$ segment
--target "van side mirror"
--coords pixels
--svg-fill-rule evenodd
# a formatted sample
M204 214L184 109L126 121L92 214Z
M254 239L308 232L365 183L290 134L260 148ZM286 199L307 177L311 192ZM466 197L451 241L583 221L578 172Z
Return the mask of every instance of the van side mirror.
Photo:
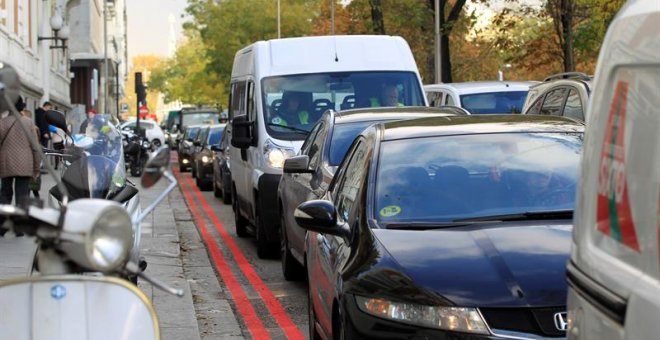
M67 129L66 121L65 118L64 113L54 110L50 110L45 113L45 118L48 123L49 124L61 129L66 133Z
M252 133L252 129L255 123L248 121L247 115L242 115L234 118L232 124L233 126L231 140L231 145L241 149L245 149L253 145L254 137Z

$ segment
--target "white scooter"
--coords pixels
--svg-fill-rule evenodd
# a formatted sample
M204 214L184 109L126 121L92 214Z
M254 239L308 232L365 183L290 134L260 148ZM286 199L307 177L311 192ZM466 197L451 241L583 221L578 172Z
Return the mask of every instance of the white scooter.
M149 159L141 180L145 188L152 187L163 175L171 182L167 189L134 221L119 203L110 200L82 198L68 203L67 187L58 179L50 164L46 166L63 194L62 206L56 208L44 207L40 204L31 204L24 206L0 205L0 226L34 237L40 249L37 260L40 271L38 276L22 277L0 282L0 339L25 340L60 339L75 340L138 339L145 340L160 339L158 318L148 298L134 285L120 277L130 275L137 275L160 289L178 296L184 295L182 290L172 288L142 272L137 263L130 261L134 225L141 222L177 185L176 180L169 170L169 150L164 146ZM13 107L19 87L15 71L0 61L0 113L9 110L18 120L19 114ZM36 140L30 139L34 148L41 150ZM22 124L18 124L27 136L31 134Z

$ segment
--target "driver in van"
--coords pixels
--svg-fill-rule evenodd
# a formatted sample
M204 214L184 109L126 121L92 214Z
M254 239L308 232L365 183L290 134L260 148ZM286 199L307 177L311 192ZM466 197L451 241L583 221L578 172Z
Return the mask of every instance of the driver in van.
M404 106L403 103L399 102L399 91L398 87L394 84L386 84L382 89L379 97L369 97L371 107L400 107Z
M282 99L282 103L276 115L271 120L271 124L286 126L304 126L309 125L314 122L310 122L310 113L302 107L303 96L303 92L295 92L289 91L283 93Z

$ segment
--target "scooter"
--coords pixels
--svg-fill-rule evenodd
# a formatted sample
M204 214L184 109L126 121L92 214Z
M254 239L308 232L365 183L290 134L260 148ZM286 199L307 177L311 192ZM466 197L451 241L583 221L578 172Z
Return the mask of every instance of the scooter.
M148 159L149 153L152 149L153 145L145 138L141 138L139 135L128 129L126 129L121 131L123 140L125 160L126 162L126 169L129 170L132 176L140 176L142 172L144 165Z
M0 282L0 339L32 340L51 339L83 340L138 339L147 340L160 339L158 318L148 298L136 286L120 277L136 275L160 289L178 296L184 295L182 290L173 288L143 272L130 258L134 229L178 184L169 170L169 149L162 147L147 162L141 181L145 188L151 187L164 175L171 184L134 220L119 203L107 199L80 198L69 203L67 188L47 162L45 166L56 181L63 198L61 206L49 207L33 201L24 206L0 205L0 226L34 237L40 250L37 260L40 271L38 276L20 277ZM0 62L0 113L9 110L18 120L19 114L13 107L18 89L18 78L14 70ZM50 124L57 126L65 120L58 122L47 115ZM33 148L41 150L36 140L30 139ZM22 124L18 124L27 136L31 134Z

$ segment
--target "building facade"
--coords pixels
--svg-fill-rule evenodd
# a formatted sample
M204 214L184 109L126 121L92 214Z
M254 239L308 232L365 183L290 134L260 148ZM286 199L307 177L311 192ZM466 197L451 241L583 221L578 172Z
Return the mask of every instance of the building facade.
M56 108L65 112L71 109L71 105L69 88L70 80L68 53L65 48L50 48L58 44L61 46L62 40L43 39L53 37L55 32L51 29L50 18L57 13L62 18L61 1L53 0L0 0L0 60L13 66L17 71L21 79L21 94L26 101L28 110L33 111L47 101L52 102Z

